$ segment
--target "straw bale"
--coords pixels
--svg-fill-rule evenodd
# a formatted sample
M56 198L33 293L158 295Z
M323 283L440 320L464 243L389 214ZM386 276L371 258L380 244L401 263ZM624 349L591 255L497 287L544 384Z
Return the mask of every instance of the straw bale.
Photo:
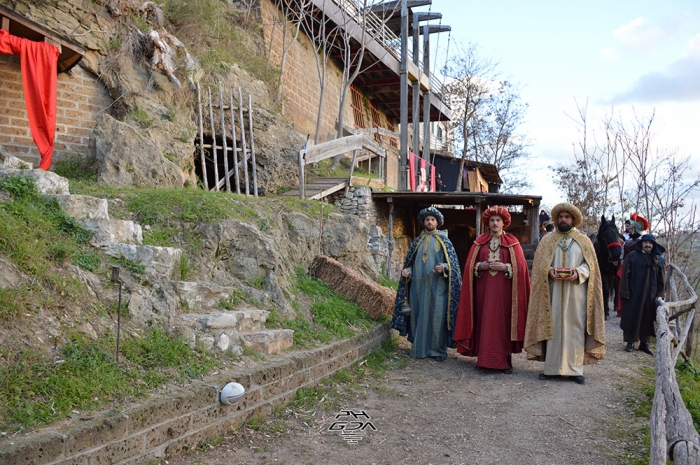
M309 268L309 275L322 280L333 290L342 295L348 300L355 303L370 314L374 320L384 319L392 314L394 302L396 294L393 290L366 279L356 271L327 256L318 255L312 262Z

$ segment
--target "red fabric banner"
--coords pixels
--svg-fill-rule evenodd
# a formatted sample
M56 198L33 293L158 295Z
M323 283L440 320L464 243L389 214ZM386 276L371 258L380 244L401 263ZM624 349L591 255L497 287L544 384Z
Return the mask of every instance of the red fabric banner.
M420 157L412 152L409 152L409 166L410 190L420 192L436 191L435 186L435 166ZM428 180L428 172L430 172L429 181Z
M56 121L56 105L57 63L60 52L56 46L41 42L37 42L11 35L5 30L0 30L0 53L20 55L20 59L24 91L29 125L33 139L39 150L41 157L39 168L45 170L50 169L54 145Z

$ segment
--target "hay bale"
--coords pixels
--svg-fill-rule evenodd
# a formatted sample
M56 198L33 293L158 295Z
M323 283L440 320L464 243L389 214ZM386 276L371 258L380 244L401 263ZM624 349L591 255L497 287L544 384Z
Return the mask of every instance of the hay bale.
M379 320L391 316L396 294L393 290L366 279L354 270L329 257L320 255L314 258L309 268L309 275L322 280L333 290L342 295L348 300L356 304L369 313L374 320Z

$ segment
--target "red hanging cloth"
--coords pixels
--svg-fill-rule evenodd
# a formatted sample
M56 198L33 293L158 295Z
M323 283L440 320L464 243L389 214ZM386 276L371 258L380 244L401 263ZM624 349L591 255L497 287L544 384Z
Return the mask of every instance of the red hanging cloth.
M56 118L57 63L60 52L56 46L41 42L37 42L11 35L5 30L0 30L0 53L20 55L21 68L28 119L33 139L41 154L40 169L46 170L50 169L54 145Z

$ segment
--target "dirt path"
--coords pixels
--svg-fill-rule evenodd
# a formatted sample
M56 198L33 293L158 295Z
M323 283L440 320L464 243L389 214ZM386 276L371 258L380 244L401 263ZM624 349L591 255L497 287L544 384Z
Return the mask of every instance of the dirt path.
M627 464L633 462L644 447L636 443L635 433L648 420L633 416L634 403L640 398L638 380L644 367L653 367L653 358L639 351L624 353L618 318L612 318L607 324L608 349L605 360L597 365L585 367L586 385L578 385L569 381L542 381L537 378L542 369L541 363L527 361L523 353L514 357L514 373L510 375L474 371L475 360L452 353L446 362L410 359L402 352L398 357L404 366L388 371L382 379L365 385L340 388L344 408L358 414L364 411L369 418L359 416L352 425L365 428L357 444L350 443L337 431L328 431L340 411L310 412L305 416L291 416L271 428L255 431L249 428L233 433L209 451L198 451L167 461L171 465L200 464L259 464L263 463L304 464L529 464Z

